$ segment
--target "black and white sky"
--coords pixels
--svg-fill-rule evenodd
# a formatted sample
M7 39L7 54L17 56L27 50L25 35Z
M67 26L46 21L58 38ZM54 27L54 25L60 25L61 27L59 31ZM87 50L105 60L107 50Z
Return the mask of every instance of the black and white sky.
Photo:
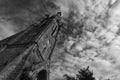
M95 73L94 75L97 79L98 80L106 80L107 78L111 78L111 80L120 80L120 0L0 0L0 39L2 39L14 34L24 29L34 22L35 21L40 18L43 17L44 14L48 13L53 14L57 12L55 11L61 11L63 15L62 16L67 24L68 29L71 29L72 26L72 32L70 33L74 33L78 32L77 37L73 37L72 34L67 36L64 43L63 47L58 49L56 53L55 58L57 62L53 64L53 66L51 70L51 80L64 80L63 77L64 74L68 74L72 76L81 68L83 67L90 66L90 69ZM81 29L83 33L79 33L79 29ZM81 27L82 24L82 29Z
M54 11L57 7L55 5L52 1L52 0L51 1L45 0L0 0L0 26L1 24L0 29L0 39L2 39L16 33L17 32L18 32L24 29L34 22L36 22L34 21L40 18L44 16L43 15L46 13L50 13Z

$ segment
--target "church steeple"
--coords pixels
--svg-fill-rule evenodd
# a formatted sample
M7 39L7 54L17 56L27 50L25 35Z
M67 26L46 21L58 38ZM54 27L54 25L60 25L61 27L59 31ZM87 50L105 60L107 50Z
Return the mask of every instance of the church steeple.
M25 30L18 33L5 39L0 41L0 80L23 80L23 75L27 77L26 78L29 76L29 79L32 80L37 79L37 76L41 74L43 72L43 76L46 77L44 76L48 77L43 79L48 80L49 72L50 59L52 54L52 51L56 43L56 39L60 26L59 27L60 21L60 15L58 14L51 17L48 17L39 22L39 23L31 25L26 29ZM41 70L42 72L40 72ZM25 72L26 74L24 74ZM27 76L25 75L29 75Z

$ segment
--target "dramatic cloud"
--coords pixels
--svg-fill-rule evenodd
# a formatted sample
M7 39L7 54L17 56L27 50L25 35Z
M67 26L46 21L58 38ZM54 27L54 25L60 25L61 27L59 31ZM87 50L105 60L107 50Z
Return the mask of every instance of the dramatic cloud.
M76 15L75 15L71 17L75 17L74 20L79 21L82 17L84 24L82 30L82 34L78 34L82 36L80 36L76 37L76 38L70 35L69 36L64 43L64 48L58 50L60 51L57 56L57 62L55 63L53 68L54 72L51 72L51 80L57 80L58 78L62 80L63 80L63 75L66 74L73 76L80 68L90 66L91 70L93 70L94 74L94 75L97 79L98 80L104 80L108 78L109 78L112 80L120 80L119 73L120 75L120 53L119 55L120 49L120 37L119 33L120 27L119 29L120 19L120 9L119 11L120 5L120 0L75 0L57 0L56 3L60 8L66 18L71 14L71 11L75 13L76 11L77 15L77 18ZM76 26L79 27L79 25L75 25L72 27L76 28Z
M2 20L1 25L2 23L2 27L3 27L3 23L4 25L5 23L4 28L2 28L0 28L0 30L3 32L0 32L1 36L3 36L2 39L6 37L11 35L11 33L8 33L10 32L13 32L14 35L16 32L19 32L27 27L34 22L42 17L47 13L53 13L56 8L57 8L53 2L52 1L52 0L51 1L45 0L0 0L0 20ZM8 35L4 35L2 34L7 34L5 33L10 34ZM8 32L8 31L6 33L6 29L7 30L8 30L10 31ZM7 24L9 27L9 29L8 29Z
M56 8L58 12L60 10L63 14L63 18L66 25L65 24L65 28L62 32L66 35L64 40L65 40L63 47L59 49L55 50L54 60L57 61L50 67L52 67L51 72L51 80L63 80L63 75L66 74L73 76L80 68L90 66L90 69L94 71L94 76L99 80L104 80L108 78L111 78L111 80L120 80L120 53L119 55L120 49L120 19L120 0L50 0L52 1L44 0L0 0L0 39L2 39L24 29L30 24L34 22L46 13L56 13Z

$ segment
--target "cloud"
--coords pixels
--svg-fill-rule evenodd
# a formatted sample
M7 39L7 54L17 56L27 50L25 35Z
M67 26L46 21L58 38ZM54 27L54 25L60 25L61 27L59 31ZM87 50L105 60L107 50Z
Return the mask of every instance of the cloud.
M14 25L8 22L2 21L0 21L0 39L3 39L12 35L16 33L16 31L14 29Z
M61 56L65 55L66 56L62 58L64 62L60 62L59 66L57 68L53 68L57 71L58 68L61 67L64 69L64 74L60 71L59 72L57 76L59 76L59 73L64 75L66 73L67 74L71 74L69 70L73 70L73 73L76 73L77 69L79 70L81 68L89 65L93 71L96 78L104 80L108 78L108 77L113 79L111 80L119 80L119 71L120 69L118 68L120 63L119 61L120 57L119 53L120 51L120 45L119 38L120 36L116 33L119 31L120 17L119 12L120 14L119 5L120 5L119 0L117 2L112 0L112 2L109 1L111 0L88 0L90 1L84 0L57 0L56 3L60 8L66 18L70 19L69 16L71 14L71 10L73 12L77 12L77 14L75 14L71 17L77 16L78 17L72 20L81 19L81 17L84 21L84 23L81 36L79 38L77 37L72 37L72 35L71 34L72 39L69 39L65 41L65 43L64 48L66 49L67 47L67 51L63 51L61 54ZM74 29L76 26L79 27L79 25L74 25ZM56 73L57 72L53 72L54 76ZM74 24L74 20L73 23L70 24ZM111 5L111 6L108 5L112 4ZM59 61L59 56L58 59ZM64 63L66 64L61 64Z
M1 30L0 34L1 33L0 35L1 39L2 39L11 35L12 34L16 34L14 33L19 32L23 30L31 24L35 22L39 19L41 19L42 16L43 18L46 13L50 13L55 12L53 11L57 8L52 1L42 0L0 0L0 20L2 20L0 30Z

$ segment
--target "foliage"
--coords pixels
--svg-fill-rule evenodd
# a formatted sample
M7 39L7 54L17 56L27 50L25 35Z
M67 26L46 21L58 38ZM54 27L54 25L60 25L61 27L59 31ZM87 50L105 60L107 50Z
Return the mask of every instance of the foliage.
M93 76L93 72L89 70L89 66L86 68L81 69L77 72L79 73L75 75L77 76L75 77L68 76L66 73L64 76L66 79L67 80L95 80L95 78Z

